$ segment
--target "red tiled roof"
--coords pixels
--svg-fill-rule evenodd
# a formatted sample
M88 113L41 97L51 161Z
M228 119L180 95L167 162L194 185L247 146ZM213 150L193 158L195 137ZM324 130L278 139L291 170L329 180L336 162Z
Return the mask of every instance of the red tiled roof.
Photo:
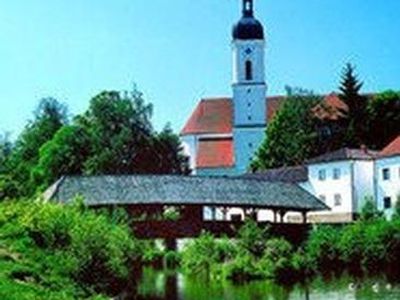
M234 164L234 152L233 141L230 137L226 139L199 140L197 157L196 162L196 166L200 168L215 168L219 167L221 168L228 167L232 167Z
M334 121L339 119L339 118L344 116L342 112L348 110L348 106L341 100L340 99L337 94L333 93L330 94L326 96L325 95L324 101L323 103L318 105L313 109L313 113L314 113L316 117L322 120L330 120Z
M400 154L400 135L392 141L388 146L381 151L380 155L383 156L390 156Z
M218 98L214 99L205 99L201 100L189 119L181 132L182 135L194 134L217 133L221 134L228 133L232 133L232 110L231 99L227 98Z
M231 98L202 99L194 111L181 132L181 135L200 134L205 134L209 133L218 134L226 134L232 133L232 103ZM318 105L314 110L315 115L320 119L324 119L328 118L336 121L342 114L341 109L347 109L347 107L339 98L336 94L331 94L325 97L325 105ZM268 120L272 120L276 113L279 109L285 98L284 96L267 97L268 103L266 113Z

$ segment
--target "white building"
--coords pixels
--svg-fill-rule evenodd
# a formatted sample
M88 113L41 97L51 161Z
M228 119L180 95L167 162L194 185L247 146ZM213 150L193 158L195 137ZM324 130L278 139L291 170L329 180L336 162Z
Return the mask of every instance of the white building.
M400 135L395 140L386 147L380 154L375 163L375 198L377 202L378 209L385 212L388 218L392 215L394 206L400 198Z
M322 221L329 222L346 222L354 220L365 204L366 199L373 199L374 195L374 159L378 153L369 151L365 149L349 149L345 148L334 152L326 154L308 161L307 165L308 171L308 178L307 182L299 183L302 187L321 200L331 208L331 212L323 212L308 215L311 222L316 222Z

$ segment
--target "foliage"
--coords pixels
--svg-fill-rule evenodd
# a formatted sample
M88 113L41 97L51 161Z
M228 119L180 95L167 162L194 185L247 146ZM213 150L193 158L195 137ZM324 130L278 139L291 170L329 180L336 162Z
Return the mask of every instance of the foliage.
M347 109L341 111L345 118L346 123L345 127L344 146L353 148L357 148L365 143L366 135L365 127L367 119L366 111L367 109L367 98L361 95L360 91L363 85L357 77L355 73L355 68L352 64L348 63L343 70L339 89L340 91L340 99L347 105Z
M83 165L89 154L88 149L90 149L90 141L88 135L83 129L73 125L62 127L55 135L52 140L49 141L40 148L40 158L38 163L33 170L33 178L35 183L41 185L45 188L64 175L74 175L82 173Z
M105 91L94 97L90 102L89 109L82 115L75 118L75 122L88 133L90 140L90 156L85 162L85 172L89 174L123 174L139 172L143 168L139 165L145 163L140 159L144 154L145 150L149 145L149 140L152 132L152 128L150 120L152 113L152 106L145 103L141 93L134 89L130 94L113 91Z
M380 211L379 211L373 198L367 197L365 201L365 203L361 210L360 219L363 221L373 221L383 217L383 213Z
M217 259L216 254L216 246L217 242L213 236L209 233L202 233L199 237L185 247L182 253L182 266L186 273L197 276L204 276L208 277L211 273L212 268L215 263Z
M245 223L240 229L238 233L238 245L240 250L257 258L260 258L263 254L266 247L265 241L267 240L268 236L268 228L261 229L254 220L248 219Z
M368 128L367 143L371 148L379 150L383 148L395 138L399 135L400 131L400 92L396 92L391 90L388 90L373 96L369 101L367 109L369 118L368 123Z
M181 257L179 253L176 251L169 251L165 253L164 258L164 267L168 269L175 269L179 266L181 261Z
M394 210L392 218L398 220L400 220L400 195L398 195L395 203Z
M18 190L24 195L28 195L34 193L36 186L30 181L31 177L31 172L33 168L37 163L39 159L39 152L41 147L47 142L52 139L54 135L67 121L66 107L53 98L47 98L41 100L34 114L34 119L28 123L16 142L8 162L8 171L13 181L17 181L21 188ZM7 196L14 197L19 195L9 195Z
M288 96L270 123L266 130L266 137L257 152L251 164L251 170L260 170L285 166L301 164L305 159L310 158L315 155L316 145L318 138L318 134L316 130L316 120L311 111L321 101L320 97L314 95L310 92L299 90L292 90L288 89Z
M137 244L131 235L129 227L125 224L115 222L107 216L84 209L79 205L67 207L55 204L46 204L41 202L23 201L7 201L0 204L0 253L7 252L7 257L0 255L0 282L7 282L7 288L14 293L16 298L37 299L49 294L46 298L69 299L83 298L98 293L115 294L127 281L129 271L134 260L141 256ZM25 285L30 288L17 289L21 285ZM18 277L18 282L14 281Z
M324 226L322 225L315 228L311 233L307 241L305 249L310 262L313 269L325 270L337 267L340 267L340 253L338 247L340 235L340 231L332 226Z

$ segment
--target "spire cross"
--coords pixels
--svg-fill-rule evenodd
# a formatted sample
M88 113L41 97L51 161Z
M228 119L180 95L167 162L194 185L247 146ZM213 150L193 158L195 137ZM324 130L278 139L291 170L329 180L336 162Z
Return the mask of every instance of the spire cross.
M253 0L243 0L243 15L249 17L253 16Z

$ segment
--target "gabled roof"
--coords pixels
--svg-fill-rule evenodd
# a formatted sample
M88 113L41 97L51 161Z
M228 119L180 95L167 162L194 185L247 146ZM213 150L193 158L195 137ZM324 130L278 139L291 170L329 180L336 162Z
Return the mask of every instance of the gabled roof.
M216 98L214 99L205 99L201 100L184 127L181 132L181 135L196 134L204 134L211 133L224 134L232 132L232 107L230 98Z
M233 130L232 120L233 118L232 98L210 98L208 99L202 99L188 120L181 132L181 135L208 134L231 134ZM347 106L342 102L336 94L333 93L324 97L324 105L319 105L313 110L316 116L321 119L325 119L338 120L342 115L342 110L346 110ZM266 116L268 120L272 120L278 110L286 98L285 96L274 96L266 98L267 103Z
M309 164L313 164L330 162L348 160L372 160L378 156L378 152L365 149L355 149L343 148L336 151L327 153L317 157L311 159L306 162Z
M306 166L294 166L290 167L285 167L273 169L262 171L255 173L249 173L241 176L239 176L243 178L263 180L271 182L278 182L295 183L306 182L308 179L308 170Z
M389 156L400 155L400 134L398 137L394 139L391 143L380 152L380 156L385 156L383 157Z
M196 163L197 168L229 168L234 166L234 147L232 138L225 138L223 139L208 139L200 140L198 145Z
M318 199L295 184L281 183L274 183L258 180L218 177L208 177L157 175L128 175L124 176L68 176L51 187L46 195L46 200L64 203L69 203L78 195L82 196L88 206L123 205L195 205L247 207L270 208L277 208L299 211L325 210L329 208Z

